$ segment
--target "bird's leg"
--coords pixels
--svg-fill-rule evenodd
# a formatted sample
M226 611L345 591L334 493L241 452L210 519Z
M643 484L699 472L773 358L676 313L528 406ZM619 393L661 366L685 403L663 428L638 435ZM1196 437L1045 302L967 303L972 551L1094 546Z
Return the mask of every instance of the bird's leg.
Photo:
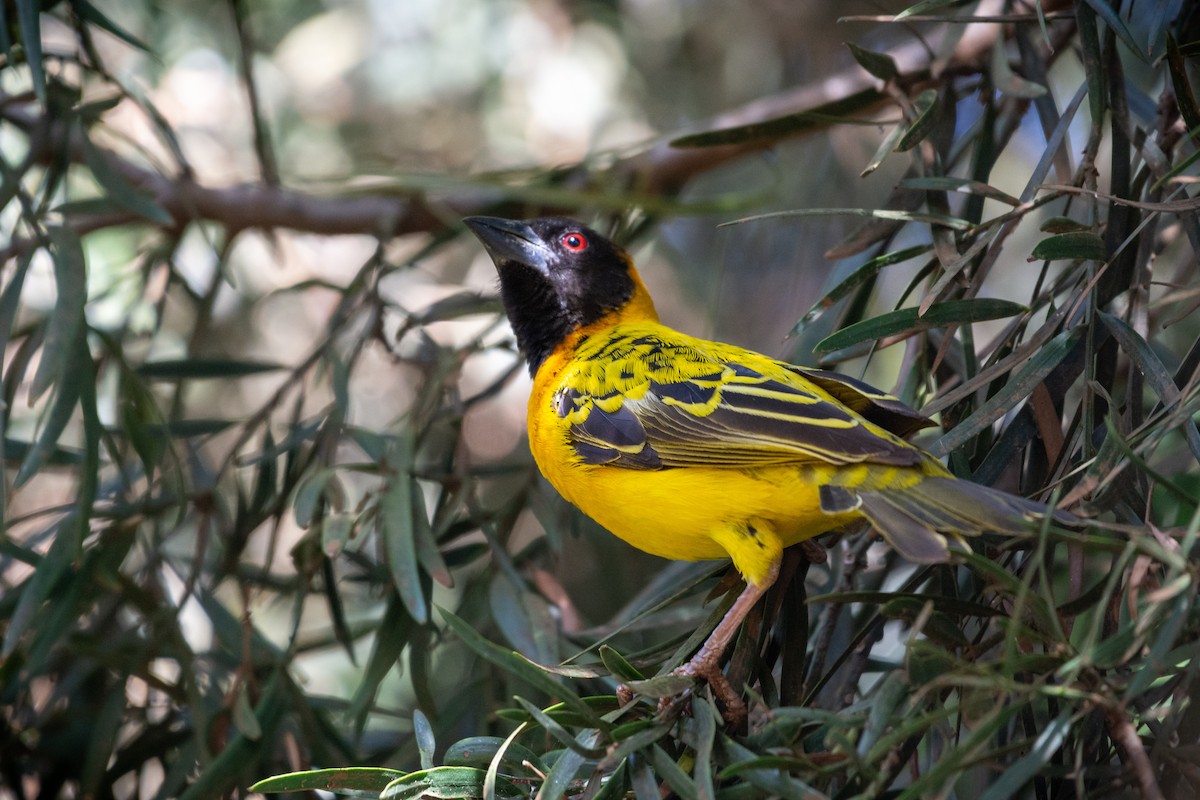
M773 561L765 578L757 583L748 581L745 588L701 647L691 659L673 671L673 674L702 679L708 683L725 708L724 715L729 724L739 727L745 720L747 714L745 704L721 671L719 663L721 657L732 641L745 617L767 590L771 587L778 577L781 558Z

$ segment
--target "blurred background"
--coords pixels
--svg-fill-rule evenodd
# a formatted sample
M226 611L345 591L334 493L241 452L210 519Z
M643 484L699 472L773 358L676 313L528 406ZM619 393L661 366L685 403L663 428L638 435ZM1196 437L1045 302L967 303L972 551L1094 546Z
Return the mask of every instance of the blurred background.
M713 565L670 565L628 548L573 511L535 475L523 434L529 380L498 307L492 262L457 222L464 213L570 213L628 243L668 325L806 364L820 362L812 347L844 324L913 304L930 269L931 227L913 218L881 235L848 214L731 220L798 209L917 209L896 185L917 175L982 176L996 192L1020 198L1041 160L1046 183L1080 183L1080 154L1108 165L1114 147L1076 95L1088 81L1069 3L1051 3L1045 33L1022 4L986 3L976 13L1026 14L1018 29L921 19L901 25L839 17L898 14L904 3L493 0L140 2L4 2L0 129L6 480L0 561L3 619L0 797L211 797L283 770L374 762L411 770L458 738L508 729L492 712L529 686L487 666L443 626L435 607L451 608L490 640L552 665L626 624L621 643L657 652L706 620ZM1081 230L1101 230L1096 201L1064 197L1024 214L970 291L1028 306L1037 325L1059 308L1053 296L1086 266L1027 262L1049 219L1070 215ZM1122 306L1171 372L1182 366L1198 331L1186 287L1194 276L1195 244L1174 221L1143 247L1159 282ZM1145 65L1127 56L1130 125L1162 137L1158 104L1169 27L1186 43L1196 24L1179 2L1119 17L1157 59ZM837 368L921 405L955 380L938 384L931 364L942 338L916 345L834 353ZM942 87L938 125L912 153L879 148L889 134L916 126L923 75L880 88L845 43L895 55L902 72L929 66ZM769 137L687 150L670 146L676 137L815 109ZM872 256L913 249L849 302L822 298ZM985 320L947 358L1004 356L1012 324ZM928 210L978 222L1011 209L1005 199L968 190ZM1191 492L1199 483L1177 419L1159 465ZM1175 502L1141 519L1184 525L1190 508ZM980 173L979 129L1001 131ZM1143 391L1124 365L1107 392ZM836 565L810 574L814 592L834 587ZM978 469L1000 429L962 463ZM1067 456L1031 473L1063 477ZM1062 146L1047 149L1062 112ZM1041 489L1026 473L1009 488ZM412 734L430 724L437 745Z

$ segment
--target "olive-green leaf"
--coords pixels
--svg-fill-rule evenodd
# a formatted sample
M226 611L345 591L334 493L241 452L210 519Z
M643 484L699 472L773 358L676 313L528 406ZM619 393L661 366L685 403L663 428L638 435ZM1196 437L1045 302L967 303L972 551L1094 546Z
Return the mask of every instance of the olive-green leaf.
M913 100L914 120L895 147L897 151L902 152L912 149L927 137L932 131L937 118L937 102L938 94L936 89L925 89Z
M929 449L936 455L946 454L961 446L1031 395L1033 391L1067 355L1073 347L1079 334L1079 328L1059 333L1041 348L1013 374L1008 383L968 417L944 435Z
M462 798L483 798L486 772L477 768L442 766L406 774L388 784L380 794L380 800L416 800L420 798L436 798L440 800L458 800ZM495 785L496 795L502 797L518 797L523 795L520 789L507 778L497 777Z
M407 774L401 771L376 767L350 767L344 768L319 769L281 774L261 780L249 787L249 791L263 793L324 790L347 794L363 792L365 796L376 797L389 783Z
M190 358L186 359L167 359L143 363L135 371L144 378L162 380L208 378L236 378L284 369L284 365L273 362L218 358Z
M515 651L498 646L485 639L466 622L446 609L439 610L448 627L456 633L470 648L490 662L548 695L558 697L566 707L580 715L589 726L606 730L610 728L585 701L539 666Z
M1078 231L1057 234L1042 240L1034 248L1030 260L1105 260L1108 254L1103 239L1091 231Z
M378 523L394 584L410 615L420 624L425 624L429 619L428 604L423 590L417 556L413 495L417 488L411 473L413 456L411 435L404 435L384 460L391 473L380 495Z
M1012 301L990 298L952 301L933 305L922 316L917 308L906 308L891 312L847 326L818 343L813 349L817 352L839 350L861 342L875 340L904 333L908 334L931 328L954 324L1011 317L1027 312L1026 307Z
M85 137L83 141L84 160L96 180L112 200L123 209L160 225L167 226L174 226L174 218L148 194L132 185L116 169L104 153Z
M843 98L813 107L804 111L786 115L759 122L683 136L670 141L671 146L681 148L707 147L738 144L767 143L798 134L813 128L844 120L859 112L865 111L884 99L884 95L874 88L867 88Z
M499 737L487 736L476 736L460 740L448 747L442 759L446 766L464 766L486 768L505 744L505 740ZM548 768L532 750L514 742L509 744L504 748L501 758L501 766L512 774L531 775L545 774Z
M875 52L861 47L851 42L845 43L855 59L868 73L881 80L888 81L894 79L898 74L898 68L893 58L889 54Z
M30 403L34 402L53 384L72 373L69 360L76 351L76 339L85 334L85 308L87 297L87 278L84 252L78 235L69 229L58 226L47 227L53 261L57 298L47 323L47 330L41 360L29 388Z

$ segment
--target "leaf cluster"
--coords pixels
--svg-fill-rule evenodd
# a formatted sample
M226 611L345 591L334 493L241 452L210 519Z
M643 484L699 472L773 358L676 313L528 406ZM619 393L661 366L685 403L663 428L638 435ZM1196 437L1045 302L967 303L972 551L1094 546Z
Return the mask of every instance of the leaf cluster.
M4 341L0 577L0 797L135 796L203 798L254 791L328 790L382 797L694 798L1081 797L1107 792L1182 799L1199 791L1197 534L1200 529L1200 326L1196 318L1200 231L1194 195L1200 124L1197 13L1186 4L1050 3L1007 9L984 56L960 59L960 34L975 9L931 0L877 25L919 40L935 57L915 69L857 42L849 51L873 86L778 117L675 139L702 163L867 118L874 140L860 171L895 175L892 192L872 208L745 209L745 186L705 203L679 200L676 185L629 185L616 158L526 174L400 181L391 188L428 236L400 256L382 222L372 251L342 279L308 278L256 298L236 285L232 256L252 223L188 204L192 171L165 114L107 70L96 36L148 53L151 48L89 0L14 1L0 18L1 72L27 89L0 97L0 126L23 146L0 148L0 339ZM738 587L710 565L666 565L603 624L587 626L550 567L587 524L548 493L522 448L491 462L472 458L469 420L503 395L522 370L490 295L470 290L415 301L389 290L430 266L463 268L465 238L453 215L558 209L599 215L630 243L677 215L720 212L722 222L779 231L805 217L854 217L863 223L828 255L835 264L817 302L793 326L795 357L856 374L886 368L906 402L940 418L944 433L922 441L960 476L1073 508L1089 525L982 542L958 563L914 570L857 530L822 542L834 555L798 550L732 650L726 672L753 700L750 728L730 731L705 689L658 709L684 686L668 674L707 635ZM295 359L245 346L220 304L233 292L246 318L282 299L322 308L319 324ZM174 163L149 171L111 146L114 108L137 106ZM253 78L247 9L231 2L254 120L263 199L281 192ZM193 236L205 240L216 262L200 281L185 265ZM358 399L374 381L398 395L385 415ZM626 554L597 549L600 580L618 580ZM280 204L296 228L328 232L302 205ZM73 36L71 52L43 48L43 23ZM347 192L320 207L359 214L364 199ZM476 381L480 363L503 364Z

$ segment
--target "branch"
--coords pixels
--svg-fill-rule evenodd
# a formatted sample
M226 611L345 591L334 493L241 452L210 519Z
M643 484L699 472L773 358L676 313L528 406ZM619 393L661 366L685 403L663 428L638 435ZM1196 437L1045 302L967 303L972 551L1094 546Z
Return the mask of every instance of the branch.
M529 204L497 202L503 195L495 189L464 190L445 200L432 200L415 191L407 196L373 194L354 196L323 196L269 184L250 183L227 187L204 186L188 175L169 176L138 165L110 150L96 148L109 167L131 184L152 196L179 227L200 220L220 223L231 230L284 228L325 235L366 234L383 237L444 229L462 216L482 211L528 213ZM766 149L784 140L813 135L837 123L832 120L816 120L813 124L734 144L690 149L671 146L668 138L597 173L585 163L574 166L589 185L614 176L640 192L667 197L676 195L691 179L741 157ZM756 124L850 98L865 91L877 91L879 98L865 110L873 113L891 102L875 80L856 64L824 80L752 102L715 117L698 129L710 130ZM1011 35L1012 25L970 23L948 58L936 63L922 44L915 42L889 52L901 70L897 84L916 90L935 83L948 71L973 73L985 68L996 40ZM46 164L66 154L75 163L83 162L83 132L16 107L12 102L0 102L0 117L29 134L38 160ZM72 219L70 223L79 233L144 220L133 214L110 214ZM30 244L19 240L0 250L0 264ZM1066 0L1052 0L1041 5L1048 12L1067 5ZM1000 0L982 3L979 13L988 14L987 6L1002 6ZM544 206L541 214L564 209Z

